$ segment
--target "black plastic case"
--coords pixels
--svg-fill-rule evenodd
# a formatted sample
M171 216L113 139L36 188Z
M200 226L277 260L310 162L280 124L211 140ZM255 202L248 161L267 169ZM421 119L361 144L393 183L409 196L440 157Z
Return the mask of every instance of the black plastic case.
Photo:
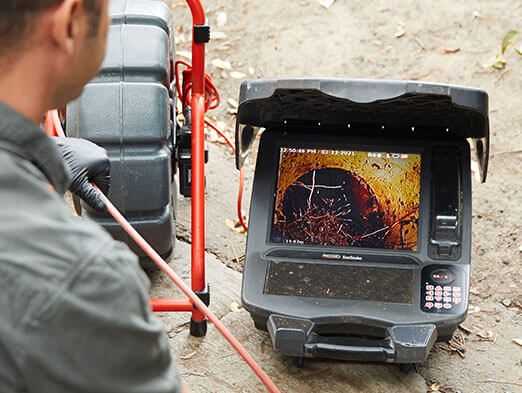
M487 94L481 90L455 86L396 81L352 80L289 79L245 81L241 86L236 139L238 168L242 165L258 129L264 127L258 152L251 205L242 293L243 302L258 328L269 331L276 351L294 357L328 357L337 359L413 363L424 361L434 342L449 339L458 325L466 317L469 289L471 234L471 181L469 137L482 149L478 152L484 180L487 171L488 141ZM280 146L371 151L390 151L420 153L422 158L421 171L418 246L416 250L395 250L295 245L271 242L271 235Z
M171 189L173 179L172 154L173 141L172 114L175 96L170 89L171 63L174 51L174 39L170 9L165 4L155 1L120 0L110 2L111 23L106 57L98 76L86 86L80 98L67 106L66 132L68 136L86 138L104 147L108 152L111 162L111 185L108 197L155 249L158 253L167 256L173 248L173 199L175 195ZM88 210L87 214L104 226L116 239L124 241L140 256L145 255L124 232L114 220Z

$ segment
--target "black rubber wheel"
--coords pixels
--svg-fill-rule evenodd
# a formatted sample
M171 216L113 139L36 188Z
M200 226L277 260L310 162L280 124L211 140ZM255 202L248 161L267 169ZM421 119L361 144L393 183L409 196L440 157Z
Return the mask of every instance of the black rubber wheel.
M255 328L259 330L266 331L268 330L266 323L266 321L262 322L254 320L254 324Z
M291 357L292 363L298 368L303 368L304 366L304 357Z
M398 363L399 369L402 373L403 373L407 374L415 371L415 364L413 363L400 363L399 365Z

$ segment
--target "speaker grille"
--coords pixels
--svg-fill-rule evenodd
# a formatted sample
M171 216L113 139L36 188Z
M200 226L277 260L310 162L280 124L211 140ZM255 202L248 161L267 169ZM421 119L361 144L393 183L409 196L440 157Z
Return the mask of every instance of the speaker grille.
M363 267L355 266L286 262L277 262L271 261L265 281L264 293L270 295L340 299L351 300L362 300L413 304L413 291L414 271L410 269Z

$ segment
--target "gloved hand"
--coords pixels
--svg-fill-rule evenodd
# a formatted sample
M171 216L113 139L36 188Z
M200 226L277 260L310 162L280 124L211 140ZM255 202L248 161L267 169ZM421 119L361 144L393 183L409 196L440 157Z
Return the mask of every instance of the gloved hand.
M64 161L72 176L71 183L69 190L77 195L96 211L104 212L106 208L105 204L98 190L93 187L90 182L93 181L105 195L107 194L110 184L110 162L105 150L97 145L87 140L78 138L71 138L53 137L53 138L60 150Z

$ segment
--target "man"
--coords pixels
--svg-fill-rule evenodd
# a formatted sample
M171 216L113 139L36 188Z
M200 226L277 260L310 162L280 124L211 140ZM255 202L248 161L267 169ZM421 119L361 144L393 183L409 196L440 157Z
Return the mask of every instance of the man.
M94 223L74 217L64 202L63 194L69 184L69 171L77 184L75 189L94 206L100 208L92 190L84 189L89 168L82 167L82 158L75 153L76 147L65 143L65 160L72 165L66 170L56 143L38 128L46 109L61 107L81 93L83 85L95 76L104 56L108 26L108 0L0 0L0 392L91 393L172 393L182 391L179 377L171 358L166 336L159 322L152 316L147 299L149 284L134 255L123 245L112 240L106 232ZM102 179L107 163L99 150L93 149L91 159L101 166Z

